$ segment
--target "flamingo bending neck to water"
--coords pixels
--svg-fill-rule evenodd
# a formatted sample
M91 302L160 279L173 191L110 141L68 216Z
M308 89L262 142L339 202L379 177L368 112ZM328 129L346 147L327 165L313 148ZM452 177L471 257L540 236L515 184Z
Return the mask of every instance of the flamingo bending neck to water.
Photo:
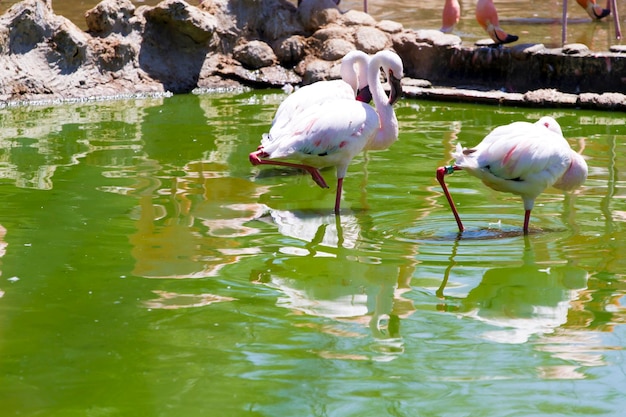
M523 231L528 235L530 216L536 198L547 188L551 186L567 191L580 187L587 178L588 167L582 156L572 150L562 134L561 129L556 120L550 117L543 117L537 123L517 122L498 127L485 137L481 143L472 149L463 148L458 144L453 155L456 159L455 165L437 168L437 180L441 185L456 220L460 233L465 230L444 180L445 174L450 174L457 170L463 170L480 179L486 185L495 190L520 195L524 203L525 215Z
M337 189L335 203L335 213L339 214L343 181L349 164L354 157L363 150L376 150L385 149L398 139L398 123L392 106L402 94L400 79L403 72L402 62L398 55L390 51L380 51L371 58L367 72L367 79L375 106L352 99L340 98L322 99L308 107L291 119L288 124L276 119L269 133L264 135L260 147L249 155L250 162L254 165L276 165L293 167L306 170L320 187L329 188L319 170L321 168L335 166L337 173ZM391 86L390 97L386 95L380 80L379 73L381 66ZM284 160L295 160L299 163L288 162Z

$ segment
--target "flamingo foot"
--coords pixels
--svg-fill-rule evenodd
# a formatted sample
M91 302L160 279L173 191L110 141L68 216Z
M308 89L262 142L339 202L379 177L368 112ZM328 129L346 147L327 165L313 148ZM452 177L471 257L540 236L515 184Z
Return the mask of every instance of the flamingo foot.
M313 180L322 188L329 188L329 187L322 176L318 169L314 168L307 169L307 170L311 175Z
M256 151L249 154L249 159L251 164L255 166L258 165L263 164L263 162L260 158L267 156L267 154L263 152L261 147L259 147Z
M588 13L592 19L597 20L599 20L607 16L611 13L610 9L605 9L600 6L595 5L597 6L590 7L588 11Z

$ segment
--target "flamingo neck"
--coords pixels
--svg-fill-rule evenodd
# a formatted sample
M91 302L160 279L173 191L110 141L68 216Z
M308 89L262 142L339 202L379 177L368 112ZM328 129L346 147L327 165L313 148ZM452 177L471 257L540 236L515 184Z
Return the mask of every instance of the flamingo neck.
M368 81L371 91L376 111L379 117L379 128L375 137L373 137L365 148L365 150L379 150L388 148L393 143L397 140L399 131L397 118L392 105L390 104L379 77L379 70L382 64L379 60L372 60L369 66Z

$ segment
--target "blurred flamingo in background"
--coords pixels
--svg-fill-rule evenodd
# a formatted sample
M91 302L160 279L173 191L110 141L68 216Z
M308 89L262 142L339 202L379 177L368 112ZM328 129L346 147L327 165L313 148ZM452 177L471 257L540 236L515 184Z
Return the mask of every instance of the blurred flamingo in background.
M289 113L283 113L290 118L289 123L284 123L280 120L275 120L269 133L264 135L260 147L249 155L250 162L254 165L263 164L285 166L303 169L310 173L314 181L322 188L329 188L318 169L333 166L337 169L337 189L335 203L335 213L339 215L343 180L350 162L360 151L385 149L398 139L398 122L392 106L401 95L402 91L400 82L403 72L402 62L398 55L390 51L380 51L371 58L368 68L368 82L376 109L368 104L353 99L339 98L320 99L292 118ZM386 95L380 80L379 72L382 67L391 87L390 96ZM295 160L299 163L288 162L283 160Z
M514 42L518 40L518 36L509 34L501 28L500 29L497 11L492 0L478 0L475 13L476 19L479 23L495 43L497 45Z
M526 235L529 231L530 214L536 198L547 188L551 186L567 191L580 187L587 178L588 168L582 156L572 150L562 134L559 124L552 117L543 117L537 123L517 122L496 128L475 147L470 149L462 148L459 143L452 155L456 160L454 165L438 168L436 175L454 215L460 232L465 230L444 180L445 174L450 174L457 170L465 170L471 175L481 179L484 184L495 190L520 195L524 203L525 215L523 230Z
M459 22L460 18L461 10L460 5L458 0L445 0L444 8L442 15L442 26L440 31L444 33L451 33L455 25Z
M513 42L519 39L517 36L509 34L500 28L497 11L492 0L478 0L475 13L477 21L489 35L496 44L503 44ZM621 39L621 31L617 7L616 0L607 0L606 9L596 3L596 0L576 0L579 5L584 9L593 20L600 20L607 16L613 11L616 36L617 39ZM445 33L451 33L454 27L460 21L460 5L458 0L445 0L442 16L442 26L440 30ZM568 0L563 0L562 28L562 42L564 45L566 41L567 25L567 12Z
M599 20L609 15L613 11L616 39L621 39L621 30L616 0L607 0L606 9L598 5L595 0L576 0L579 5L584 8L592 20ZM562 44L565 44L567 39L567 8L568 0L563 0L562 25Z

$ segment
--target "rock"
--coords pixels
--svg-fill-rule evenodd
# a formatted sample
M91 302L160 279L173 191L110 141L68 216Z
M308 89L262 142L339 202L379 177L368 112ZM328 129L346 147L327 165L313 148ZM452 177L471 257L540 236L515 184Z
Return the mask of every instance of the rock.
M341 16L341 23L345 26L374 26L376 23L375 19L368 14L360 11L354 10L349 10Z
M89 33L99 36L105 37L112 33L118 33L122 35L128 35L132 30L132 18L136 9L130 0L104 0L95 7L89 10L85 13L85 17Z
M251 41L235 48L233 52L233 56L246 67L252 69L256 69L272 65L278 60L272 49L269 45L262 41Z
M461 45L462 41L460 37L450 34L446 34L438 30L417 30L416 33L416 42L425 42L432 45L441 46L446 46Z
M403 25L400 23L394 21L388 20L382 20L377 23L375 27L378 29L391 34L401 32L403 29Z
M343 39L329 39L324 42L321 52L320 58L327 61L332 61L339 60L349 52L355 49L354 44Z
M275 53L282 66L289 67L293 66L305 57L306 42L306 38L299 35L295 35L284 39L276 41L273 46L274 53Z
M303 0L299 3L297 14L299 20L305 29L306 30L312 32L324 26L339 21L341 14L334 0Z
M370 54L372 54L391 46L390 38L382 31L373 27L364 26L357 29L355 36L355 42L356 48Z
M581 93L579 101L581 107L595 109L613 110L624 109L626 102L626 95L619 93L605 93L601 94L591 93Z
M563 46L562 51L565 54L571 55L576 54L583 54L590 53L590 52L589 48L585 45L580 43L574 43L572 44L568 44Z
M609 49L610 52L619 53L626 53L626 45L611 45Z
M304 84L310 84L319 81L328 79L331 72L332 67L332 63L323 60L315 59L310 61L309 61L304 70L302 75L302 79Z

